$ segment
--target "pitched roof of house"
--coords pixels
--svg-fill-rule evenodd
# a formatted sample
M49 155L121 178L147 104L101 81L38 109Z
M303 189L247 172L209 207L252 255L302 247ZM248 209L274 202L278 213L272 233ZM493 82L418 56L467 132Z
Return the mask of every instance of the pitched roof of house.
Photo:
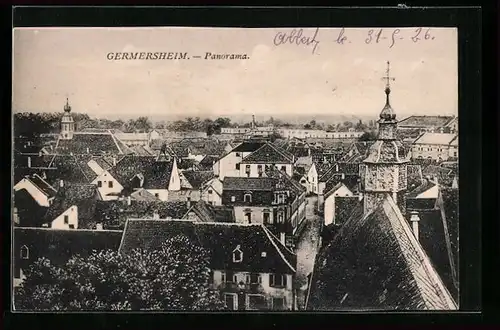
M179 144L184 146L188 149L191 154L196 155L205 155L220 156L225 153L225 148L227 144L216 139L211 138L209 139L205 139L198 141L193 142L188 140L182 140Z
M415 198L419 195L427 191L437 185L435 183L430 181L431 180L424 179L421 185L420 185L414 189L408 192L407 197L408 198Z
M442 145L448 145L455 139L457 135L456 134L444 133L432 133L426 132L414 141L414 144L421 144Z
M129 133L119 132L115 132L115 137L116 137L122 141L133 140L140 140L147 141L149 138L149 134L147 133L143 133L135 132Z
M48 209L45 217L47 222L51 222L72 206L77 206L78 210L78 228L88 228L92 226L94 218L95 206L97 201L98 191L96 186L91 184L80 184L65 182L63 187L59 187L52 203Z
M47 207L39 205L32 195L25 189L21 189L14 191L13 206L16 208L20 226L41 227L45 222L45 215L47 211Z
M210 155L206 155L199 163L199 165L205 168L207 168L212 169L214 163L218 161L219 157L218 156Z
M455 272L458 273L458 253L459 248L458 244L459 228L459 189L447 188L441 187L440 191L442 200L442 205L441 207L444 212L444 216L446 221L447 229L448 233L449 233L451 249L453 256Z
M326 192L324 196L325 199L332 195L333 194L337 191L343 186L348 189L350 189L341 182L338 182L338 183Z
M280 182L280 181L289 189L295 194L298 196L305 192L305 188L298 182L288 175L286 172L279 169L275 166L271 166L266 169L265 173L266 177L271 178L275 178L276 182Z
M117 162L116 166L109 171L114 178L124 186L128 185L137 174L142 174L144 181L142 188L149 189L168 189L169 184L174 162L172 161L156 161L156 157L146 156L125 156Z
M424 179L422 173L422 169L420 165L407 164L407 180L408 190L411 190L418 186L422 183Z
M115 154L126 154L131 153L131 150L126 146L112 134L109 132L105 133L75 132L72 139L69 140L59 139L55 151L59 154L100 154L104 153Z
M271 143L266 143L261 147L257 150L253 152L242 160L243 163L253 162L266 163L276 163L280 164L285 163L294 163L294 155L287 151L282 149Z
M135 155L144 156L150 156L155 154L155 153L145 148L144 146L140 145L137 145L129 147L131 150Z
M130 194L130 197L136 201L153 202L157 201L158 199L151 193L148 190L144 189L140 188L142 189L139 189Z
M45 170L47 178L46 181L55 187L59 185L59 181L62 180L66 182L75 183L87 184L94 180L97 175L90 168L87 164L90 156L62 155L56 155L50 164L50 168L55 170Z
M267 177L225 177L223 181L223 190L241 190L256 191L260 190L265 191L273 191L276 187L276 179Z
M399 121L398 126L401 127L420 127L424 128L433 127L442 127L452 120L453 120L453 116L411 116Z
M105 226L111 228L123 228L123 227L128 218L141 219L152 219L155 213L157 213L160 219L182 219L188 210L187 203L180 201L171 201L165 202L157 199L154 201L146 201L132 200L129 206L126 200L103 201L96 201L95 220L101 223Z
M244 141L234 148L231 152L253 152L257 150L263 146L264 144L265 146L265 142L249 141Z
M29 228L15 227L13 236L14 246L14 264L23 268L27 267L39 258L44 257L49 259L53 264L61 266L70 258L77 255L84 257L88 255L93 251L109 250L118 251L123 232L122 231L94 230L83 230L79 229L69 230L60 230L48 228ZM29 260L20 259L20 250L22 246L27 246L29 250Z
M387 195L377 208L365 216L356 213L346 222L334 238L318 255L315 265L307 309L314 310L453 310L457 307L422 247L415 238L407 221L403 216L391 197Z
M362 216L363 208L363 200L358 197L360 196L351 196L353 197L345 196L339 196L335 198L335 223L341 225L345 223L348 219L354 216Z
M354 174L344 175L343 179L342 177L342 173L334 173L325 181L325 191L329 191L330 190L336 185L340 182L341 182L350 190L354 193L358 190L358 185L360 181L360 178L358 174Z
M430 210L435 209L436 205L436 198L415 198L407 197L406 200L406 208L408 211L419 210L417 211L424 210Z
M26 179L33 183L37 188L50 198L55 196L57 192L57 190L53 187L46 181L43 179L37 174L33 174L33 175L26 177Z
M136 248L149 249L157 249L168 238L181 234L185 235L192 240L194 244L199 244L211 252L211 268L238 271L244 271L282 273L290 274L295 272L296 266L296 256L284 246L262 225L246 225L231 223L214 223L194 222L186 220L173 220L169 221L155 220L128 220L123 235L120 253L126 253ZM243 255L243 261L235 264L232 259L232 252L239 245Z
M193 188L194 189L198 189L204 185L204 184L210 180L215 177L213 171L197 171L190 170L186 171L181 172L188 181Z

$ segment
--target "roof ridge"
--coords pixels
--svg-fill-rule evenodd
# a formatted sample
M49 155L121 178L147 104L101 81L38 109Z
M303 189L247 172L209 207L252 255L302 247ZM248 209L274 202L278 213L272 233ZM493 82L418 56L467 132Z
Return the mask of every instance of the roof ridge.
M290 152L290 154L292 157L289 157L289 155L287 155L283 152L288 152L283 149L279 147L272 143L268 142L266 142L266 145L270 145L272 149L273 149L278 153L282 155L284 157L288 159L288 160L293 162L293 155Z
M269 233L269 232L265 226L266 225L260 225L263 230L264 231L271 242L272 244L278 252L281 257L294 273L297 271L295 269L285 257L282 252L272 238Z
M433 289L437 291L436 293L439 299L450 309L457 309L456 305L437 272L430 262L429 258L420 244L415 237L401 211L390 195L387 195L382 206L389 220L392 218L387 215L384 205L388 206L393 210L396 215L398 223L402 228L409 240L411 245L414 247L418 255L421 264L424 268L426 274L431 282ZM403 253L404 258L408 261L408 253ZM392 228L394 228L394 222L390 221ZM415 273L411 266L412 273ZM400 238L397 234L396 238ZM421 291L420 286L418 291Z
M35 176L43 182L51 189L55 192L57 192L57 190L39 175L36 173L33 175Z
M265 230L267 230L270 235L279 242L281 246L285 248L286 250L296 256L296 253L295 253L283 244L280 239L269 230L266 227Z
M111 132L107 131L109 132L112 137L113 141L118 149L120 154L124 154L124 152L123 152L118 144L117 140L119 139L114 135L116 134L111 134Z

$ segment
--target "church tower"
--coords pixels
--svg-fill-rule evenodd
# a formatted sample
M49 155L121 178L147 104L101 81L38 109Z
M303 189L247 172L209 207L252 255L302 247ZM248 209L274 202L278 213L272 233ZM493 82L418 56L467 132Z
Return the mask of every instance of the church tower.
M386 193L391 194L394 200L402 211L406 209L404 196L407 188L407 164L409 160L401 142L396 138L397 124L396 115L390 104L390 81L396 80L389 75L390 65L387 61L387 67L386 76L382 78L386 83L385 93L386 95L386 103L379 116L378 122L379 126L378 135L377 139L369 149L367 157L360 166L360 175L362 187L364 194L364 211L365 215L372 210L377 207L379 203Z
M71 107L69 104L68 99L67 97L66 103L64 107L64 112L63 116L61 120L61 125L60 138L65 140L69 140L72 139L74 131L75 131L75 124L71 114Z

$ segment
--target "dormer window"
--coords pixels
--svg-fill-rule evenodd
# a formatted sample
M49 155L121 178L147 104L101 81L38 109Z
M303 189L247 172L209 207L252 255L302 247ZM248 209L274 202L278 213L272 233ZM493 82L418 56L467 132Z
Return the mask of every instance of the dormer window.
M25 260L29 259L29 248L25 245L23 245L20 250L20 255L21 259L25 259Z
M233 261L234 263L238 263L242 262L243 258L243 252L241 250L240 245L236 245L238 246L233 250Z
M252 202L252 195L250 193L246 193L245 195L244 193L244 202Z

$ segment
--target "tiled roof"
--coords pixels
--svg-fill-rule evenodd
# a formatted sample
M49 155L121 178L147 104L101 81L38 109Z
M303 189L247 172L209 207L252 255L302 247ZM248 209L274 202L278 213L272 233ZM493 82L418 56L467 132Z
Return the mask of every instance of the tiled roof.
M135 248L150 249L158 249L167 238L181 234L185 235L191 239L194 243L199 244L211 252L211 268L223 270L282 273L294 274L296 265L296 256L273 238L267 229L262 225L248 225L221 223L203 223L184 220L173 221L151 220L129 220L124 231L120 252L125 253ZM232 251L239 245L243 255L243 261L235 264L232 259ZM265 258L261 255L266 251Z
M341 182L339 182L331 188L327 190L325 194L324 193L324 198L326 199L331 195L336 192L339 188L343 186L343 183Z
M111 133L80 133L82 132L74 134L72 139L69 140L59 139L56 148L56 153L61 154L100 154L104 153L117 154L123 154L127 153L128 148L120 143Z
M266 144L263 142L254 142L244 141L232 150L231 152L253 152L257 150Z
M132 179L138 174L142 174L144 178L144 182L142 188L149 189L167 189L169 184L173 166L173 161L168 162L166 161L156 161L156 157L146 156L125 156L119 161L118 161L116 166L109 171L114 178L123 185L127 185L130 184Z
M189 170L187 171L183 171L182 173L194 189L199 189L205 183L215 177L213 171L197 171Z
M263 177L225 177L223 181L223 190L241 190L256 191L260 190L265 191L271 191L275 189L277 181L273 178Z
M442 200L442 208L444 212L444 216L446 219L447 229L449 234L450 240L451 249L453 257L455 269L455 272L458 273L458 261L459 247L458 243L459 231L459 189L442 188L440 189Z
M213 164L218 161L219 157L217 156L207 155L200 161L199 166L201 167L208 170L213 168Z
M414 165L408 164L407 167L407 178L408 190L412 190L414 188L418 186L422 183L424 179L422 173L422 169L420 165Z
M59 184L60 179L66 181L64 182L87 184L91 182L97 175L91 170L87 164L89 159L82 160L80 157L67 155L56 155L50 165L55 170L46 170L47 179L46 181L56 188Z
M358 196L348 197L344 196L340 196L335 198L335 223L341 225L347 222L352 215L355 214L361 216L363 208L363 200L360 200Z
M315 264L311 289L307 309L312 310L449 310L457 308L445 286L421 246L415 238L406 219L402 215L392 198L387 195L377 208L364 217L357 214L349 219L330 243L319 253Z
M142 201L132 200L130 206L125 200L118 200L116 201L97 201L95 215L96 221L102 223L105 228L118 228L122 229L127 219L132 218L136 219L140 218L143 219L148 218L152 219L156 212L161 220L169 218L174 219L182 219L188 210L187 203L179 201L170 201L166 202L158 200L152 201Z
M131 193L130 197L135 200L138 201L153 202L158 200L154 195L147 190L145 189L139 189Z
M53 197L56 193L58 191L47 182L41 178L37 173L33 175L26 178L33 183L36 187L49 197Z
M115 133L115 137L116 137L122 141L136 140L140 140L147 141L148 139L148 133L130 133L117 132Z
M456 134L442 133L424 133L418 138L414 141L414 144L422 144L443 145L448 145L455 139L457 135Z
M177 159L177 165L178 169L185 170L193 170L198 169L198 165L199 163L194 159L181 158Z
M150 156L155 155L155 154L147 149L143 146L140 145L137 145L129 147L131 150L135 155L144 156Z
M411 116L399 121L398 126L403 127L409 126L410 127L420 127L424 128L431 127L441 127L445 126L445 125L454 118L451 116Z
M72 206L78 206L78 227L90 229L93 225L95 207L97 200L98 193L96 185L86 184L78 184L65 182L63 187L59 187L58 191L52 203L48 209L45 218L47 222L51 222Z
M20 228L14 228L13 240L14 242L14 267L26 268L39 258L44 257L49 259L53 264L62 266L67 260L76 255L84 257L90 254L93 250L98 251L110 249L118 252L119 245L122 237L122 231L106 231L82 230L78 229L72 230L61 230L41 228ZM29 250L29 260L20 259L20 250L22 246L27 246Z
M271 143L267 143L260 148L244 158L242 161L244 163L254 162L263 163L276 163L280 164L287 163L294 163L294 156L289 152L277 147Z
M415 198L407 197L406 200L406 206L407 210L431 210L435 208L436 206L436 199L434 198Z
M24 168L28 167L30 161L32 168L48 168L52 161L55 156L53 155L44 155L40 156L37 154L25 154L14 152L14 166L17 168Z
M205 155L220 156L225 153L225 148L227 144L219 141L215 139L203 139L202 141L196 142L192 142L188 140L184 140L179 143L187 148L191 154L196 155Z
M299 183L291 177L285 172L279 169L275 166L274 167L270 167L266 170L265 175L269 178L274 178L278 183L280 179L285 185L289 190L290 188L292 192L298 196L305 192L305 188Z

